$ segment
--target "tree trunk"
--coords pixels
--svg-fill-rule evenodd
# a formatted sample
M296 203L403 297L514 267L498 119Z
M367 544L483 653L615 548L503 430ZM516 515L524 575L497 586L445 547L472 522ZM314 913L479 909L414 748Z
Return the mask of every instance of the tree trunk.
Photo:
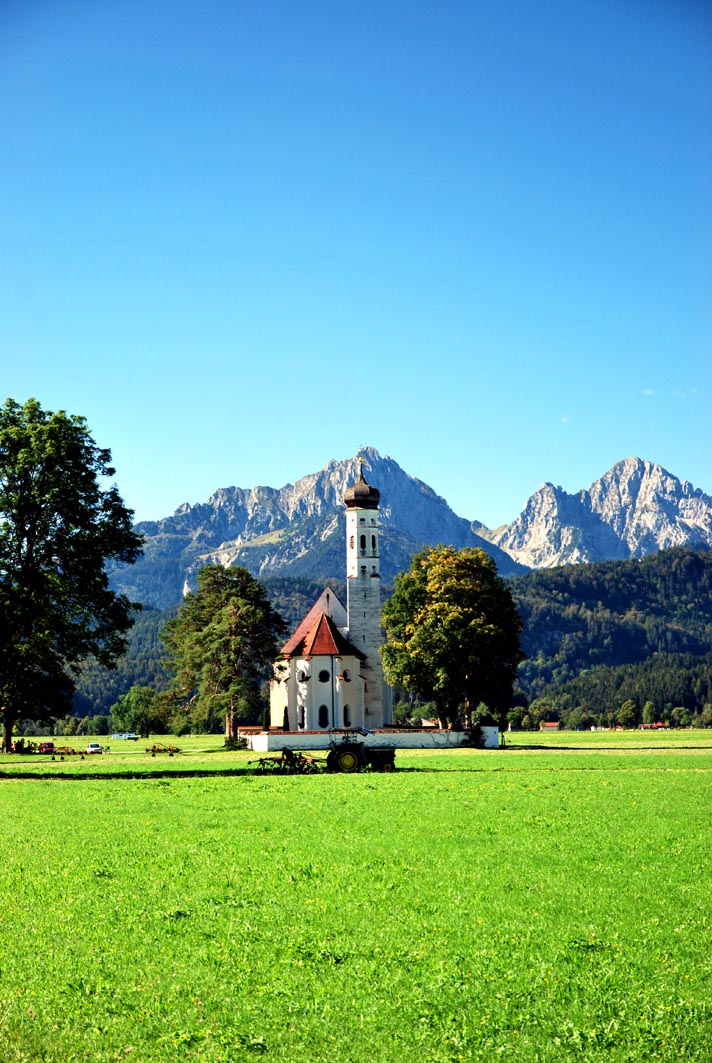
M15 720L9 713L6 707L3 712L3 728L2 749L2 753L11 753L12 749L12 733Z

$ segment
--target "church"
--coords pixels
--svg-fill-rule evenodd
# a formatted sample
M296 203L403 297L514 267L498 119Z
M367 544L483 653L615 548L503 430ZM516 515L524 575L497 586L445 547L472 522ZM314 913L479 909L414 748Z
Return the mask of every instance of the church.
M392 725L392 693L384 678L379 650L382 643L379 526L380 491L366 481L362 465L355 483L345 488L347 601L345 607L333 590L327 587L283 647L274 663L270 691L269 730L240 726L237 731L252 751L269 752L287 749L308 750L332 749L342 730L360 731L359 742L368 748L445 748L461 746L469 741L469 732L410 727L398 728ZM483 729L485 748L498 748L497 726Z
M291 732L326 732L332 729L363 728L371 731L391 724L391 690L385 683L379 650L382 641L379 542L379 513L380 491L366 482L362 466L357 481L345 489L347 602L346 608L331 589L325 589L292 636L284 645L276 662L270 689L270 728Z

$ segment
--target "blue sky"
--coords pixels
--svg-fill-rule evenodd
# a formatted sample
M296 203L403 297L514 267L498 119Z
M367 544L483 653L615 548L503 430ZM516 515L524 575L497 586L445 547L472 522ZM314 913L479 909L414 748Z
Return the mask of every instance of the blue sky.
M712 196L712 6L695 0L370 2L182 0L5 0L0 7L0 395L84 415L98 444L111 448L123 497L141 520L166 516L183 502L203 502L218 486L282 485L371 444L443 495L458 514L493 526L513 519L544 479L578 491L626 456L649 458L712 494Z

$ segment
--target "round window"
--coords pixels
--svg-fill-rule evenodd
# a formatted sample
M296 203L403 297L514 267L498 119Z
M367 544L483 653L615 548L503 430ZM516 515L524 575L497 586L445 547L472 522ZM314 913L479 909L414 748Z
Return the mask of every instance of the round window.
M320 670L318 677L320 682L325 683L330 680L330 672L327 670Z

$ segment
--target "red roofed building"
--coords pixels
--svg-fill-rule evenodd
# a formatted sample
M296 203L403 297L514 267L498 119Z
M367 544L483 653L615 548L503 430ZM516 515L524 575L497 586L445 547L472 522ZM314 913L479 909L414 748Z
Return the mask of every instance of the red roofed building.
M346 550L348 600L346 609L331 589L326 588L295 632L283 647L274 667L270 701L270 727L291 731L314 731L348 727L379 728L390 721L390 691L384 681L379 651L381 642L378 510L380 495L377 489L366 482L362 470L357 482L345 491L347 545Z

